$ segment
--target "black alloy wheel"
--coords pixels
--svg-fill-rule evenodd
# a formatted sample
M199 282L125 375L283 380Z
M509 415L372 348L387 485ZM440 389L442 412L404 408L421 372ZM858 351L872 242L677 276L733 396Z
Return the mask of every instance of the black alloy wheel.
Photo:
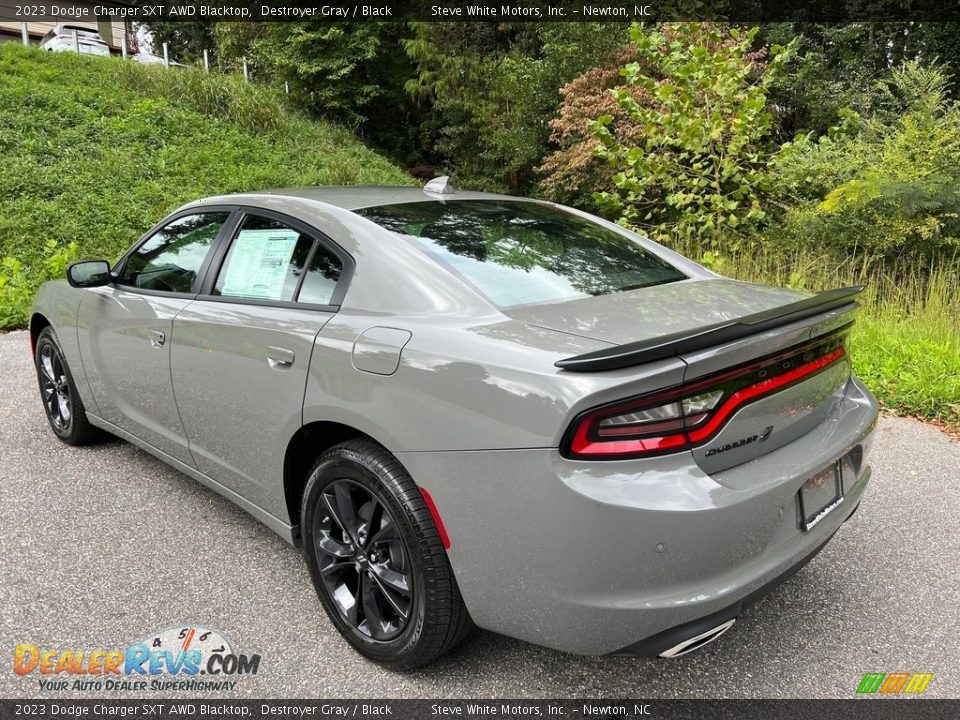
M35 344L35 362L41 398L46 416L53 431L60 440L70 445L82 445L101 439L105 433L89 423L86 412L58 339L52 327L47 326L38 335Z
M410 617L413 600L413 585L408 551L392 516L376 493L348 479L338 479L326 486L321 495L324 508L313 516L313 537L324 583L339 612L352 629L364 636L377 641L392 640L403 631Z
M300 507L300 525L305 559L322 606L338 631L354 648L367 657L395 670L408 670L428 664L461 642L473 628L434 518L419 488L395 456L372 440L358 438L335 445L322 454L309 472Z
M65 433L69 431L72 415L72 404L70 387L65 368L65 362L59 349L52 343L45 343L38 353L38 365L41 393L48 419L57 433Z

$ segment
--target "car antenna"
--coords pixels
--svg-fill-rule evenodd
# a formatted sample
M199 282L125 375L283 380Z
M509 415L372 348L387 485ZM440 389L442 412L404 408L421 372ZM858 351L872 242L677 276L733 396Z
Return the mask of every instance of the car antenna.
M423 189L426 192L434 194L447 195L454 193L454 188L447 175L437 177L426 183Z

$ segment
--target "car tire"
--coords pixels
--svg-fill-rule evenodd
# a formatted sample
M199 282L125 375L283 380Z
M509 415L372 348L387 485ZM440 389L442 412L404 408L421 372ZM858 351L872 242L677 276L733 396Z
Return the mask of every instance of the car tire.
M35 362L42 401L47 419L55 435L62 441L70 445L83 445L95 442L103 438L105 433L88 422L84 406L53 327L47 326L40 333L35 344Z
M435 523L419 488L395 457L373 441L351 439L324 452L310 471L301 506L301 526L304 554L312 580L325 611L342 636L363 655L394 670L408 670L428 664L461 642L473 628Z

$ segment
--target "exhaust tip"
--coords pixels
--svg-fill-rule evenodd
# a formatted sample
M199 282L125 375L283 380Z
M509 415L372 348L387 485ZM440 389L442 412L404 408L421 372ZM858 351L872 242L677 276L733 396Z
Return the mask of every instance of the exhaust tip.
M660 653L658 657L665 658L675 658L693 651L702 647L714 641L735 624L737 618L733 618L705 632L690 638Z

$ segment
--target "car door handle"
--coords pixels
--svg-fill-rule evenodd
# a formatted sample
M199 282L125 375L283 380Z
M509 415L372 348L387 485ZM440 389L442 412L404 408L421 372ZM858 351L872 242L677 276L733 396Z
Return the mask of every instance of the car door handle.
M165 341L165 333L161 331L157 330L151 330L150 333L150 343L152 347L156 348L160 348L164 345Z
M283 370L289 368L294 363L295 355L292 350L282 347L268 346L267 360L269 365L272 369Z

